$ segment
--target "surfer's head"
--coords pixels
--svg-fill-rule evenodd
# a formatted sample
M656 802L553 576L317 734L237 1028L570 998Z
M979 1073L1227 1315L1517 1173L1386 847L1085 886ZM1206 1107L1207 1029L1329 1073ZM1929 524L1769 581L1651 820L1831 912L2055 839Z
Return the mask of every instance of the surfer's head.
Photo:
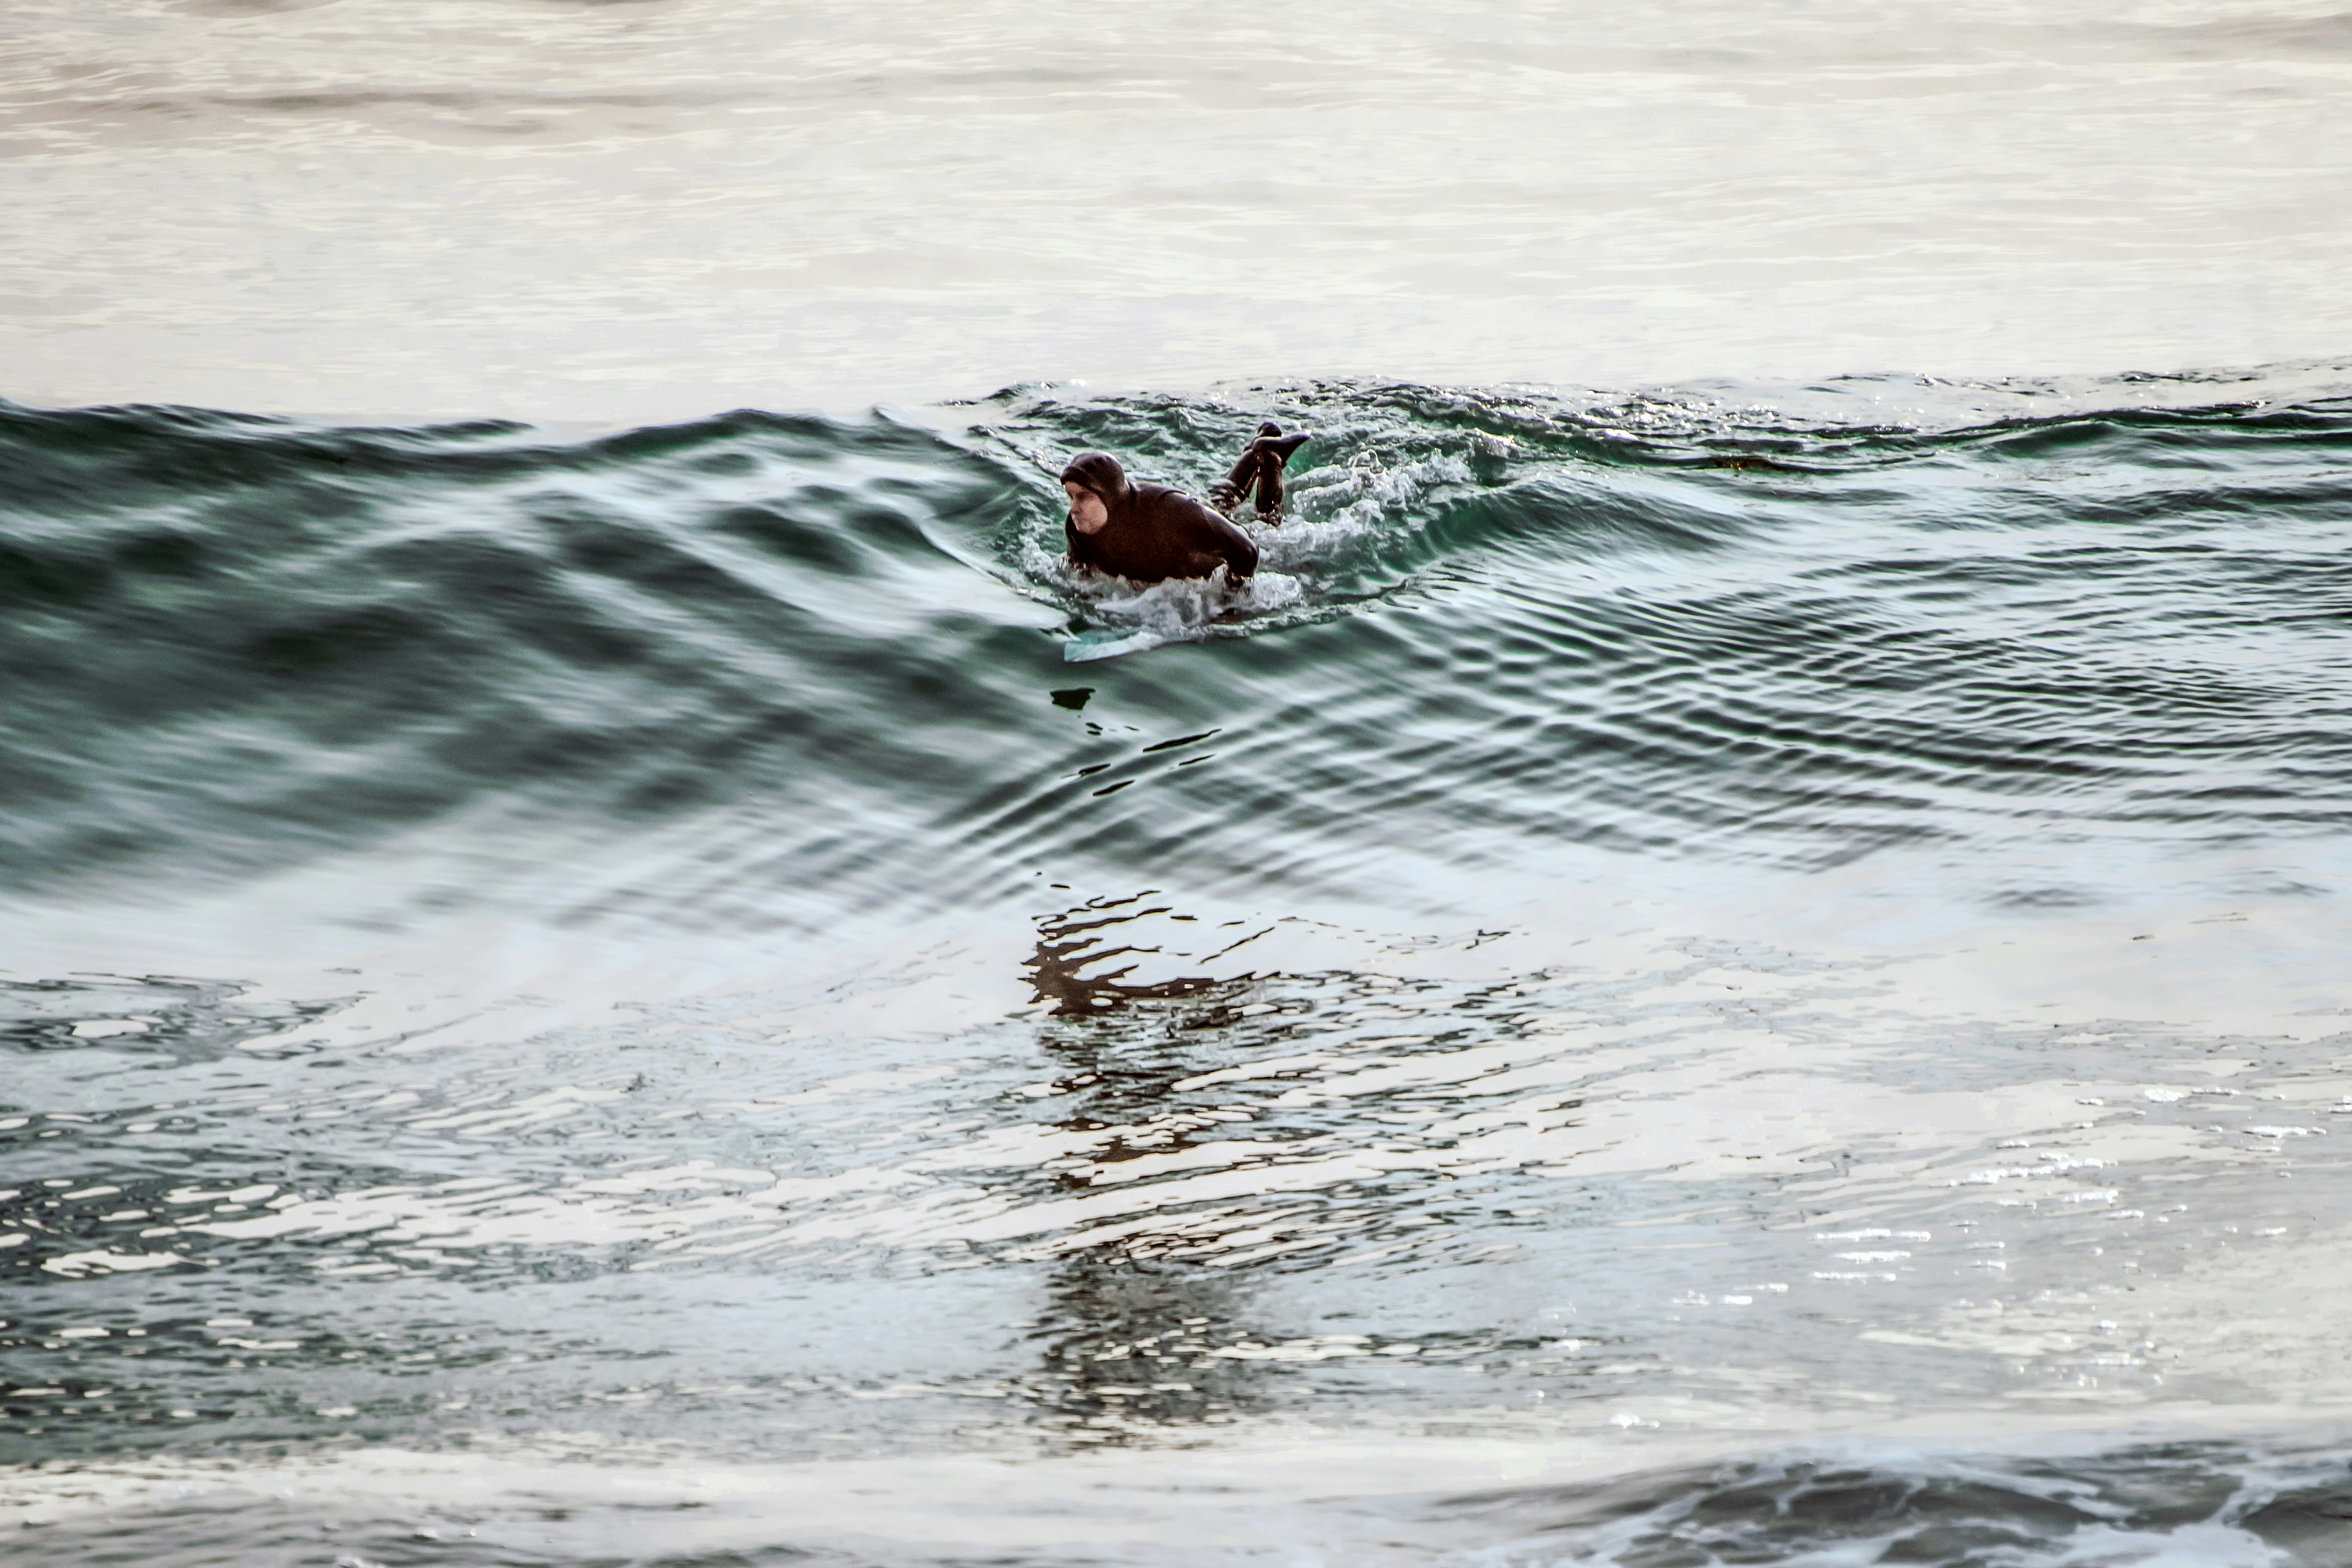
M1269 420L1262 423L1258 427L1257 434L1260 437L1279 436L1282 433L1281 428L1277 423Z
M1072 523L1083 533L1093 534L1108 523L1110 509L1126 496L1129 485L1118 460L1101 452L1087 452L1076 456L1065 468L1060 476L1070 500Z

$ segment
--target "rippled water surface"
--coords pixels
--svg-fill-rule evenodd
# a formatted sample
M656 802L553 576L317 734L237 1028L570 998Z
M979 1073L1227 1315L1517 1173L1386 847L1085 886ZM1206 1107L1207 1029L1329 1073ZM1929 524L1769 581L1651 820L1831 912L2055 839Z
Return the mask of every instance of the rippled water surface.
M2352 17L2272 0L1727 4L850 5L835 0L17 0L0 24L0 1560L62 1568L740 1568L783 1563L1559 1568L2339 1568L2350 1562L2352 938L2352 290L2344 286ZM1084 448L1201 492L1265 418L1310 432L1253 585L1106 586L1063 567L1059 468Z
M505 423L335 428L169 408L0 412L8 880L0 1450L24 1561L278 1563L933 1562L2336 1563L2352 1542L2341 1422L2352 1084L2343 971L2349 402L2312 372L1958 387L1885 379L1623 397L1311 382L1143 399L1030 386L915 418L740 414L583 439ZM1199 487L1265 416L1314 430L1253 591L1101 591L1066 576L1053 474L1086 446Z

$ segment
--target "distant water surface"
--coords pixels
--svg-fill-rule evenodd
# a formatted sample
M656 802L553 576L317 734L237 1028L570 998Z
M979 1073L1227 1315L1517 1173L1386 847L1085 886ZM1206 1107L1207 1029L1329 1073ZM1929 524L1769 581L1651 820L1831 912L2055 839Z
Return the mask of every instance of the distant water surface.
M743 405L846 411L1073 377L1126 388L1329 373L1628 386L1719 374L1788 380L1860 371L1990 376L2212 367L2352 353L2352 299L2341 267L2352 169L2352 26L2340 8L2260 0L1629 5L1582 3L1110 5L1005 0L945 5L719 0L21 0L0 17L0 350L8 396L47 404L139 400L405 419L487 414L635 423Z

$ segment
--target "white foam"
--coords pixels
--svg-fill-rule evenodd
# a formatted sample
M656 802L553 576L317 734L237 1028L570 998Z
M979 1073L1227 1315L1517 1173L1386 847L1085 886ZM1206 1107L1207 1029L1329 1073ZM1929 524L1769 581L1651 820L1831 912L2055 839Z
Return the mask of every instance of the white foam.
M1308 565L1329 557L1336 549L1370 532L1400 527L1416 502L1442 485L1470 483L1474 476L1459 455L1442 454L1390 467L1372 454L1345 466L1314 470L1299 477L1291 493L1289 519L1276 528L1255 524L1246 528L1262 550L1262 560L1278 567Z
M1223 569L1208 579L1170 580L1139 588L1125 580L1079 572L1062 560L1054 564L1054 573L1066 591L1085 601L1098 629L1065 644L1065 658L1071 662L1085 662L1135 652L1171 643L1202 640L1220 625L1291 607L1301 601L1305 594L1298 579L1278 571L1262 571L1238 587L1229 583Z

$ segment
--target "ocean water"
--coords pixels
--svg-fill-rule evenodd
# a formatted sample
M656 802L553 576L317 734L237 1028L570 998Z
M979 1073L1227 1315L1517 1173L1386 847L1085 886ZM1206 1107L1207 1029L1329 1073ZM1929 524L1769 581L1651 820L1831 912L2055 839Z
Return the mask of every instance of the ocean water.
M1769 401L1331 383L1121 399L1021 387L920 420L744 413L572 441L503 423L351 429L184 410L5 411L10 855L5 1448L22 1554L43 1563L1223 1562L2323 1563L2352 1548L2342 1344L2352 1095L2341 941L2352 401L2291 375L2036 386L1826 385ZM1317 432L1251 591L1086 589L1057 564L1059 462L1090 445L1199 486L1263 415Z
M91 9L28 0L0 24L0 1562L326 1568L925 1564L2331 1568L2352 1562L2352 293L2341 282L2350 33L2336 13L2225 6L1159 6L192 0ZM1085 448L1202 492L1263 418L1311 431L1253 585L1081 582L1060 563L1060 465Z
M477 415L642 423L742 406L840 413L984 394L1013 381L1085 379L1105 391L1194 390L1233 379L1338 375L1629 388L1728 375L1780 383L1885 371L1986 377L2207 369L2352 354L2352 301L2340 279L2352 166L2352 23L2328 0L1702 0L1643 7L1580 0L1179 0L1171 4L898 0L14 0L0 19L0 323L11 399L47 405L134 401L414 422Z

